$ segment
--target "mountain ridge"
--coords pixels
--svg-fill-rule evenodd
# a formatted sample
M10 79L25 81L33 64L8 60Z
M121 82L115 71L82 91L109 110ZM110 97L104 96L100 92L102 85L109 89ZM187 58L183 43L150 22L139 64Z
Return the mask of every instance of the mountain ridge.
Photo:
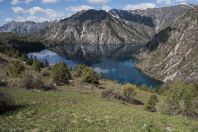
M40 22L36 23L38 22L29 21L21 22L12 21L10 22L9 22L1 26L0 27L0 32L12 32L17 33L24 34L28 35L43 29L51 26L57 22L55 21L50 21Z
M198 31L198 7L194 7L196 8L190 10L184 15L177 19L171 26L160 32L146 45L144 50L138 57L140 61L137 65L137 67L138 67L149 74L165 82L179 80L184 80L192 82L197 82L198 80L198 73L197 69L198 61L197 63L198 57L197 53L198 49L197 41Z

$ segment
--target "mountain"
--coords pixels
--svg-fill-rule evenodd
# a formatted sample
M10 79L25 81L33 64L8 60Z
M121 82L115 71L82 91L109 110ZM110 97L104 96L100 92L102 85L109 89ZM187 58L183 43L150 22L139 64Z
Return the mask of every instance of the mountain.
M140 61L137 65L140 69L155 77L165 82L179 80L184 80L189 81L198 82L198 52L197 54L198 48L198 7L194 7L196 8L190 10L184 15L179 18L169 27L159 32L145 47L144 51L138 57Z
M36 32L40 30L48 27L52 25L53 23L54 22L49 22L45 21L47 22L38 23L30 21L23 22L19 22L11 21L13 22L8 22L8 23L2 26L0 26L0 32L13 32L23 34L30 34L34 32Z
M128 55L126 50L137 50L134 47L140 47L149 41L152 37L154 35L153 28L144 24L136 22L129 24L122 20L118 19L114 17L108 13L102 10L96 11L98 10L89 10L85 11L81 11L70 17L62 20L54 25L41 31L40 33L36 33L37 36L41 36L41 39L47 41L46 46L56 50L56 52L62 52L62 55L83 57L84 55L87 58L91 56L95 57L98 56L119 56L125 53L121 51L123 50ZM126 48L127 45L131 46L134 48ZM119 52L119 55L115 55Z
M127 11L123 10L118 10L114 9L108 12L101 10L93 10L93 9L79 12L68 18L55 22L49 23L51 22L38 23L27 21L29 22L11 22L0 27L0 32L14 32L26 34L30 34L35 37L36 37L45 42L45 46L50 49L64 56L74 59L88 59L92 60L96 58L103 57L121 58L132 57L140 52L140 49L153 38L156 33L165 28L173 23L176 18L186 13L189 9L194 8L190 5L186 5L182 4L177 6L142 10Z
M128 24L130 24L130 22L133 22L143 24L153 28L155 26L153 21L152 17L148 16L144 16L140 14L131 12L132 11L123 10L113 9L108 12L108 13L114 17L117 17L115 18L123 20ZM144 11L143 9L142 11Z
M122 19L128 22L132 21L135 22L143 23L144 24L152 27L158 32L163 29L169 26L173 23L176 18L186 13L188 10L193 8L193 5L184 4L180 4L178 5L169 7L155 8L151 8L144 10L128 10L130 11L124 10L118 10L114 9L108 12L111 14L111 15L120 19Z
M119 20L119 19L113 17L106 12L102 10L96 11L98 10L86 10L88 11L83 11L76 14L69 18L67 18L61 21L52 27L48 28L42 35L44 39L49 40L62 42L61 41L69 40L74 42L75 43L84 44L82 43L91 44L121 44L140 43L144 43L148 41L151 37L152 36L150 33L152 30L144 25L138 25L133 27L128 25L124 22ZM140 30L142 27L141 32Z
M183 4L178 6L159 8L143 10L136 10L132 11L118 10L114 9L108 12L101 10L98 11L93 9L79 12L68 18L64 19L50 27L43 30L36 34L41 39L46 41L46 46L62 55L72 58L79 59L86 58L94 59L100 57L109 57L122 58L131 57L135 54L139 53L139 49L151 40L158 31L165 28L173 23L176 18L186 13L188 10L193 8L192 6Z

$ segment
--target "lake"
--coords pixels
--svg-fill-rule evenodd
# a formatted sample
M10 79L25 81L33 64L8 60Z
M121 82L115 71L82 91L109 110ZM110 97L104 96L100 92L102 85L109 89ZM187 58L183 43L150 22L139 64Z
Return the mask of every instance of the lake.
M128 82L139 85L143 85L144 84L150 87L156 87L162 84L163 83L146 75L139 70L135 67L134 68L135 61L133 60L122 60L104 59L100 60L100 61L93 64L90 64L94 69L96 72L104 74L106 78L119 81L120 83L124 83ZM49 64L49 65L53 65L57 63L63 62L69 66L73 68L77 65L77 62L75 62L59 55L49 50L43 50L43 51L36 53L29 53L28 56L31 59L35 59L35 58L44 63L47 61Z

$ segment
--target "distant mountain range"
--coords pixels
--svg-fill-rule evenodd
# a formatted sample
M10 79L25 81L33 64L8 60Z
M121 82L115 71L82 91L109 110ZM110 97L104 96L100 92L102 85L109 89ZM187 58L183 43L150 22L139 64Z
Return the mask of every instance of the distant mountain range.
M0 27L0 32L11 32L23 34L31 34L33 33L41 30L51 26L57 22L53 21L55 22L48 22L48 21L40 23L33 22L31 21L21 22L11 21L13 22L8 22L8 23Z
M142 10L130 10L132 11L112 9L108 12L101 10L86 10L79 12L68 18L63 19L59 21L39 23L31 22L10 22L0 27L0 32L12 32L25 34L42 41L43 44L48 48L60 54L69 58L75 59L96 60L102 57L123 58L137 57L139 60L137 66L144 71L153 76L165 82L170 80L181 79L192 81L198 81L197 63L198 57L196 51L198 51L197 46L197 13L197 9L194 5L180 4L180 5L169 7L157 8Z

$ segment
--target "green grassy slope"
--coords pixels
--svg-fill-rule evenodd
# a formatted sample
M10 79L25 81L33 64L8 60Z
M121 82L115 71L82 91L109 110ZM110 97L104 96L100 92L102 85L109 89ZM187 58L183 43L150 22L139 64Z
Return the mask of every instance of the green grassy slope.
M12 58L2 54L0 54L0 79L4 79L8 81L9 87L0 87L0 92L10 94L16 102L16 105L21 106L17 109L0 115L0 132L15 131L33 131L37 132L44 131L92 131L122 131L127 131L137 132L135 131L145 132L152 131L157 132L170 131L189 132L198 131L198 121L189 119L183 117L163 115L158 113L153 113L147 112L143 109L144 105L138 105L128 104L120 100L112 99L105 99L101 98L101 92L108 89L113 89L122 92L122 85L114 81L103 79L99 80L99 86L94 86L94 85L85 83L76 78L69 85L61 86L56 90L47 92L36 90L30 90L18 88L17 82L19 78L11 78L6 75L10 64L15 61L24 62L21 60L16 58ZM147 92L139 89L135 98L144 103L145 103L147 99L152 93ZM25 65L26 70L34 72L31 66ZM48 68L43 68L41 72L50 72ZM45 82L50 80L49 76L43 78ZM162 100L163 96L158 95L160 100ZM15 85L9 85L11 84L17 84Z
M143 132L152 131L156 131L156 132L173 130L174 131L186 131L184 132L196 131L198 127L198 121L188 119L183 117L169 116L156 113L150 113L145 111L140 108L136 108L132 106L125 105L117 101L111 100L105 100L91 94L82 92L79 90L72 89L70 86L67 86L55 91L45 92L30 90L12 88L1 88L0 91L2 92L11 94L16 100L17 104L23 106L15 112L10 112L6 114L0 116L0 131L7 131L11 130L18 131L27 130L44 131L48 130L53 131L116 131L139 131Z

